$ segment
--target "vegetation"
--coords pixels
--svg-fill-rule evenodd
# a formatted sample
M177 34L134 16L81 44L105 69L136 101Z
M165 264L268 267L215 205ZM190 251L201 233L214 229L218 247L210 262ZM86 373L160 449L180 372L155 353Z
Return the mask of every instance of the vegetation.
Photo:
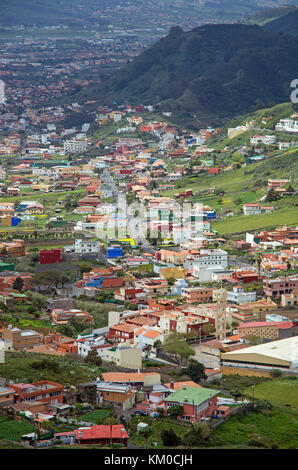
M201 122L207 118L209 123L229 118L243 113L270 106L289 99L289 84L294 76L298 75L298 71L295 59L298 46L294 38L271 33L256 26L248 26L232 24L228 25L205 25L185 34L180 27L173 27L168 36L159 41L101 85L77 95L80 101L94 97L102 103L111 103L116 99L120 102L126 99L135 103L155 103L158 96L164 110L172 111L194 123L193 113ZM268 88L269 76L274 76L275 79Z
M93 365L81 364L67 356L62 357L58 356L45 357L43 354L18 352L8 352L6 355L6 360L5 364L1 364L1 376L9 380L28 383L43 380L50 380L65 385L76 385L91 380L101 374L99 368Z
M32 424L25 420L18 421L12 420L4 416L0 416L0 438L6 439L14 441L20 441L22 435L27 434L32 432L36 432L35 428Z

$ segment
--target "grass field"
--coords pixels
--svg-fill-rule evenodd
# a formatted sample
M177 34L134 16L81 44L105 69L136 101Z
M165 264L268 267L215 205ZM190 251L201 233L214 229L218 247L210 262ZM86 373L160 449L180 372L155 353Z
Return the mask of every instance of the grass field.
M48 380L62 384L76 385L94 379L99 373L99 369L95 366L91 366L85 363L79 363L65 357L57 356L50 356L43 354L34 353L8 352L6 355L6 362L0 365L0 376L10 380L28 383L43 380Z
M88 412L84 414L80 417L80 420L97 424L102 424L105 419L113 415L112 411L109 409L104 409L99 409L92 412Z
M0 438L16 441L20 441L23 434L27 434L35 431L35 427L26 421L24 420L20 421L8 420L5 416L0 416Z
M244 416L236 415L232 417L213 432L212 447L221 447L236 448L249 446L256 447L250 440L260 441L266 444L270 447L274 445L284 449L292 448L296 449L298 445L298 430L297 426L298 414L297 410L289 410L284 407L274 407L269 415L254 412Z
M298 208L292 207L294 208L285 208L271 213L252 216L238 216L230 217L212 224L212 228L223 235L252 230L267 229L286 224L289 225L298 225Z
M298 408L298 380L295 380L283 378L284 379L276 379L267 381L257 384L254 388L254 392L255 398L260 399L266 399L274 405L284 405L289 404L293 407ZM244 389L244 394L252 395L251 389Z

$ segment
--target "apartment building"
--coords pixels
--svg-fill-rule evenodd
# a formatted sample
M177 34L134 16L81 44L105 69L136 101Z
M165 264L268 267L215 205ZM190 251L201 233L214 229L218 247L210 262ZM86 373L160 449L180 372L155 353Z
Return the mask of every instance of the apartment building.
M212 302L212 296L213 290L212 288L200 287L189 287L187 288L183 288L182 291L182 295L184 298L185 302L190 303L197 303Z
M234 303L239 304L250 302L254 302L256 299L256 293L255 291L249 292L245 292L242 286L235 286L232 291L228 291L227 294L227 301L230 302Z
M298 275L294 275L289 277L283 276L279 277L274 279L275 278L265 278L263 281L263 287L264 291L267 296L272 297L280 298L282 294L290 294L294 291L298 289Z
M63 403L63 385L58 384L47 380L42 381L31 383L16 383L10 386L15 392L16 396L15 400L16 402L31 401L41 401L53 404L58 403Z
M84 241L81 239L76 239L75 242L74 248L74 252L77 254L82 254L80 255L94 253L99 253L100 249L100 242L96 241Z
M67 153L76 153L85 152L87 149L88 145L87 141L83 140L80 140L73 139L69 140L66 140L64 143L64 151Z
M191 271L195 267L203 268L206 267L219 267L226 268L228 265L228 254L226 251L219 249L212 249L210 250L206 249L202 249L196 254L189 254L186 259L184 263L184 268Z

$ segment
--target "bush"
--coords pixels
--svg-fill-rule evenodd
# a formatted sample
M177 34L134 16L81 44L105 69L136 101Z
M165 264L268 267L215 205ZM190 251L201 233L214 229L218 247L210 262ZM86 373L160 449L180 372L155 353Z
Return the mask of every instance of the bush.
M277 378L281 376L282 374L282 372L278 369L273 369L271 370L270 371L270 376L273 378Z

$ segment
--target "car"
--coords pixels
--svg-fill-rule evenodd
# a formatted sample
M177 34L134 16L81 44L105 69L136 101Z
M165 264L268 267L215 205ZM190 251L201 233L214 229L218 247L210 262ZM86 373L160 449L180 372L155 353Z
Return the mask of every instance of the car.
M134 413L135 415L148 416L148 413L142 410L136 410Z

